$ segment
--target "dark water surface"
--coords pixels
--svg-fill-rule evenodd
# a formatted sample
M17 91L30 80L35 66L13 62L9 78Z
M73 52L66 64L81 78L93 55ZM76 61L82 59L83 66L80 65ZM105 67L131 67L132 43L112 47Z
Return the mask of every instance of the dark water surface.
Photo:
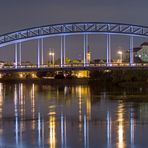
M146 88L129 89L117 88L102 88L97 84L93 86L84 85L62 86L56 86L33 84L4 84L0 83L0 148L40 148L38 147L45 148L117 148L148 148L148 89Z

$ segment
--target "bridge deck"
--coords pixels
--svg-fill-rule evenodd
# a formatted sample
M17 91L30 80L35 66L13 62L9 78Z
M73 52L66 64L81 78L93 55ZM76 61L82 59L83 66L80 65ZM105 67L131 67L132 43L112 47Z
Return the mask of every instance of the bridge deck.
M45 65L41 65L40 67L35 66L37 65L29 66L18 66L17 68L13 66L7 66L0 68L0 72L30 72L47 71L70 71L74 70L72 71L85 70L91 70L89 71L94 70L148 70L148 64L132 64L134 65L126 64L112 64L108 65L104 64L89 64L85 66L81 65L74 65L70 64L72 65L63 65L62 67L58 65L50 66Z

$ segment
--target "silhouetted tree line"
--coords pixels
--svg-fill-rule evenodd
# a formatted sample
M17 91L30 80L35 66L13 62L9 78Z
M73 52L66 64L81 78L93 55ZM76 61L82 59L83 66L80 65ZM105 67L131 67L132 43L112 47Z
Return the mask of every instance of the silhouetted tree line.
M143 81L147 81L148 79L148 71L142 70L115 70L109 71L111 70L107 70L105 71L91 71L90 74L90 78L92 79L96 79L102 81L106 81L115 83L122 82L130 82Z

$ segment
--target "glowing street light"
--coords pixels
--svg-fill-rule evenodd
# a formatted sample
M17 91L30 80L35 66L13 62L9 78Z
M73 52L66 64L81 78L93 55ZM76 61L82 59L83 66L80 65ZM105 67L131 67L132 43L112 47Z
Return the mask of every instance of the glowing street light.
M120 57L120 63L122 63L123 57L123 52L121 51L119 51L117 52Z
M51 62L53 66L55 62L55 53L50 51L49 54L49 56L53 57L52 58Z

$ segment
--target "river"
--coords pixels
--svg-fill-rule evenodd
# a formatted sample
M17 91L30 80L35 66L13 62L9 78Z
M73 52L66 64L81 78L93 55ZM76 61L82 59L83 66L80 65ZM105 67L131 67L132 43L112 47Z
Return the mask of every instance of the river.
M53 85L35 84L31 83L27 84L21 83L14 84L4 83L0 83L0 148L67 148L127 148L140 148L138 147L146 148L148 144L148 88L129 88L107 87L103 87L98 84L94 85Z

